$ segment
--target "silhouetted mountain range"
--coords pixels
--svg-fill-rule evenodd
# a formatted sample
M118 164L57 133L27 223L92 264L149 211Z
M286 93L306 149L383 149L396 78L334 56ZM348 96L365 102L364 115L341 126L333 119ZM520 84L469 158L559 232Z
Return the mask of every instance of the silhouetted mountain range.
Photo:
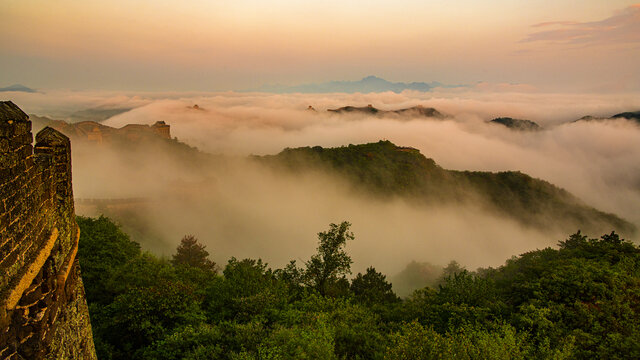
M334 81L322 83L313 83L290 86L282 85L264 85L256 89L248 90L251 91L277 93L370 93L391 91L397 93L407 90L411 90L427 92L436 87L458 87L458 85L447 85L437 82L432 82L428 83L422 82L413 82L409 83L397 82L391 82L375 76L369 76L357 81Z
M508 117L500 117L489 121L490 123L499 124L507 127L514 130L527 131L534 131L542 129L538 124L530 120L516 119Z
M430 107L426 107L419 105L413 107L395 110L381 110L370 105L362 107L347 106L336 109L328 109L327 111L340 114L351 113L357 113L380 116L397 115L409 117L424 117L443 118L448 117L434 108Z
M0 88L0 92L23 92L34 93L38 91L20 84L15 84L6 87Z
M600 117L589 115L583 117L573 122L584 121L603 121L615 119L624 119L632 121L640 124L640 111L634 111L632 112L624 112L617 114L613 115L610 117Z
M640 122L640 111L637 111L633 112L625 112L617 114L612 116L612 118L624 118L630 120L635 120Z
M309 147L286 149L277 155L258 157L259 160L283 170L298 172L321 169L344 177L352 183L356 191L364 191L365 196L377 195L383 197L400 196L415 202L429 205L475 203L496 214L516 220L525 226L529 226L542 230L573 231L579 229L588 232L618 231L628 234L636 233L634 225L614 215L600 211L588 206L567 191L547 182L516 171L498 172L464 171L446 170L436 164L434 160L425 157L417 149L397 146L387 140L376 143L353 145L336 148Z

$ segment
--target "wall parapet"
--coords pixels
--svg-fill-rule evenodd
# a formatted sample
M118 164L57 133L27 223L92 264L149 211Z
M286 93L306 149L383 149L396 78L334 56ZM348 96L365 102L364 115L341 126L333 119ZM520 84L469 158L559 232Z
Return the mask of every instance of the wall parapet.
M76 258L79 231L75 219L72 187L71 164L71 146L68 137L51 128L45 128L36 135L36 146L32 145L31 123L27 115L11 101L0 102L0 272L4 274L0 281L0 358L95 358L87 307ZM78 308L84 309L81 314L76 313Z

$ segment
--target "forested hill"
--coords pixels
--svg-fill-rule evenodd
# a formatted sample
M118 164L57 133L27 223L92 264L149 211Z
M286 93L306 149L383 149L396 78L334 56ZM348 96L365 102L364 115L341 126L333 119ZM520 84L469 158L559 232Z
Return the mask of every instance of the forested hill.
M309 147L286 149L277 155L258 157L258 160L282 170L295 171L324 170L346 178L358 189L368 194L373 193L382 197L400 196L425 204L460 203L479 203L483 207L504 216L513 218L525 225L548 230L574 231L578 229L592 233L605 232L615 229L628 236L635 234L635 226L613 214L606 213L590 207L568 192L550 183L519 172L479 172L446 170L436 164L434 160L427 158L416 149L397 146L389 141L381 141L376 143L353 145L335 148Z
M417 359L636 359L640 357L640 294L640 248L612 233L592 240L578 232L559 244L557 249L547 248L512 257L503 266L471 272L451 264L444 268L436 285L423 287L405 299L399 299L385 276L372 266L350 279L352 261L346 244L360 239L349 230L350 223L330 224L329 230L318 233L318 249L300 266L294 260L283 268L272 268L259 259L230 259L220 267L208 259L209 252L192 236L185 236L171 259L161 259L140 250L140 245L132 240L107 218L80 218L78 223L81 230L78 254L86 291L98 359L145 359L162 360L195 359L251 360L264 359Z

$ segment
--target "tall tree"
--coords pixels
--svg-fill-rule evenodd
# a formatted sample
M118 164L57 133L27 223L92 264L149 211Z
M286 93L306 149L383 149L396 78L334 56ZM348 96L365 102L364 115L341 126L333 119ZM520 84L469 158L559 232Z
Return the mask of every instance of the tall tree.
M345 221L338 225L332 223L328 231L318 233L319 245L317 249L317 253L312 256L310 260L306 262L305 279L307 284L315 289L322 295L327 295L330 289L346 282L346 286L348 286L345 276L351 273L350 266L353 263L351 257L347 255L343 248L348 240L354 240L354 234L349 231L350 223Z
M392 284L386 281L386 276L381 273L376 271L374 267L369 267L364 275L360 273L352 280L351 289L358 300L370 304L378 304L398 301L399 300L392 289Z
M181 242L177 248L177 252L172 257L172 263L177 264L186 265L210 271L217 272L218 269L216 263L212 261L208 258L209 254L205 249L206 246L199 243L196 237L192 235L187 235L182 238Z

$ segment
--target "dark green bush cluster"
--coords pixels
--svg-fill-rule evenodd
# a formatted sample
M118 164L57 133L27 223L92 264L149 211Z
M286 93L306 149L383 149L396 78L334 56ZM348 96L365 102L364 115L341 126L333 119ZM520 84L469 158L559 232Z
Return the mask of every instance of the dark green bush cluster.
M343 247L354 238L348 223L332 224L326 232L319 233L319 250L300 266L293 262L281 269L272 269L260 260L231 258L219 275L215 266L200 260L196 263L164 260L144 252L107 218L79 218L78 222L82 230L79 255L99 359L487 359L640 358L640 249L612 233L599 239L588 239L579 233L560 243L558 248L533 251L511 259L502 267L473 272L452 266L436 287L417 290L406 299L398 299L384 275L371 268L349 280L351 260Z

